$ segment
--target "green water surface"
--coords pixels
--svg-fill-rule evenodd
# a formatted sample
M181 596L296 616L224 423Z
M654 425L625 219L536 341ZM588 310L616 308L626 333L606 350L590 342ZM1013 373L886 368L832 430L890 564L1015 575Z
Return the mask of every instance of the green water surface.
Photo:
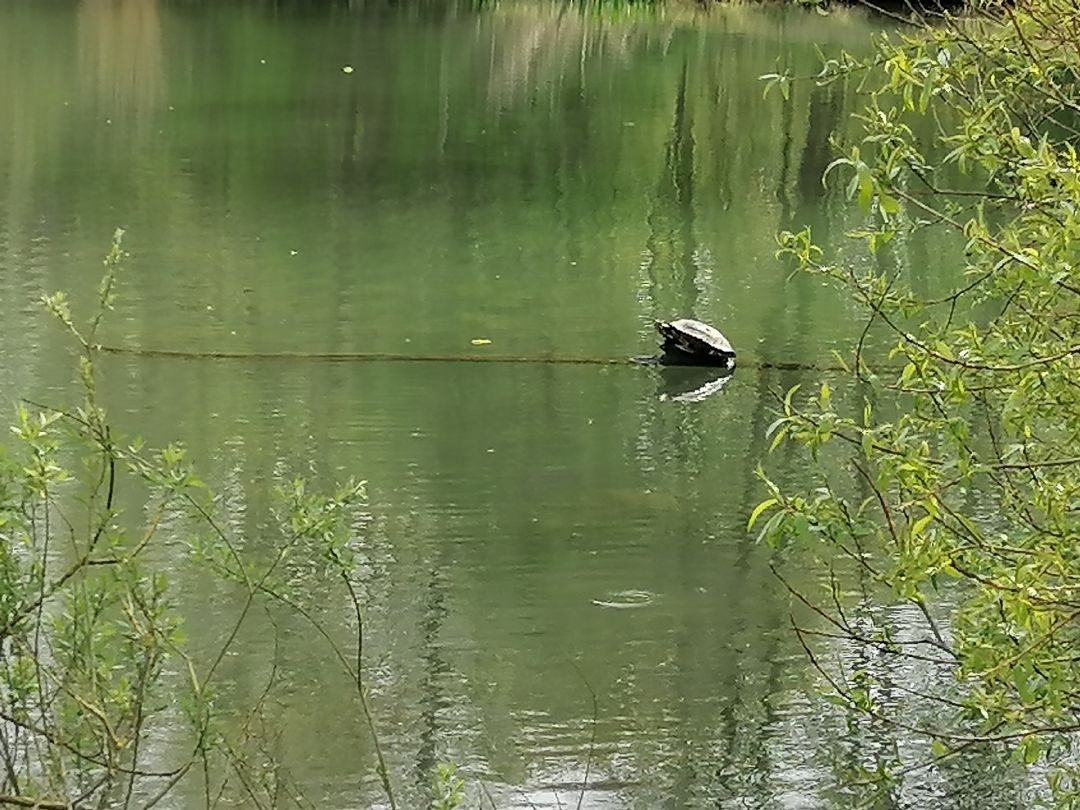
M11 402L23 395L59 402L73 394L71 346L39 312L39 295L62 288L86 311L113 228L124 226L130 257L102 340L109 345L198 352L462 355L464 362L341 362L108 356L104 394L121 429L155 444L182 439L207 480L222 492L233 532L256 551L267 528L271 486L297 473L323 485L352 474L368 480L368 502L354 530L367 558L368 656L372 700L404 807L421 808L437 761L455 761L473 786L483 781L502 807L843 808L842 767L827 754L844 731L812 697L816 679L789 628L790 603L769 567L788 564L795 579L813 575L747 535L746 516L764 494L754 477L778 389L821 382L823 372L759 368L765 362L827 363L860 332L860 313L835 293L774 258L776 231L806 225L842 260L868 262L842 235L860 221L840 192L822 187L832 137L854 135L855 88L802 83L764 98L760 76L785 63L797 74L817 71L816 48L865 50L880 24L866 15L752 7L601 10L553 3L360 5L102 0L39 2L0 1L0 389ZM300 622L283 618L278 628L254 619L226 667L236 694L258 694L277 646L282 680L273 702L284 730L278 755L318 807L353 808L379 804L371 747L348 682L323 644ZM721 326L745 364L718 393L696 402L678 398L712 378L642 366L466 362L487 355L619 359L654 351L653 318L694 315ZM180 553L169 566L193 642L213 646L232 625L237 599L189 568ZM933 234L900 240L878 260L925 291L956 268L956 246ZM323 618L347 639L352 610L313 568L308 587L330 593ZM163 767L188 744L166 716L150 760ZM956 795L956 784L919 783L894 806L920 806ZM805 461L782 454L769 462L780 480L798 480Z

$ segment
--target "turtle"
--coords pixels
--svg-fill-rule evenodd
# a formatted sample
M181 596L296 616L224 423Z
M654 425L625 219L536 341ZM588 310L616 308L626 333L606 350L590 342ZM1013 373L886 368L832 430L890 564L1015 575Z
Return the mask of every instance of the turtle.
M660 321L655 322L656 329L663 338L663 349L666 357L673 359L677 362L719 366L726 368L734 368L736 354L730 343L722 333L713 326L694 319L679 319L670 322Z

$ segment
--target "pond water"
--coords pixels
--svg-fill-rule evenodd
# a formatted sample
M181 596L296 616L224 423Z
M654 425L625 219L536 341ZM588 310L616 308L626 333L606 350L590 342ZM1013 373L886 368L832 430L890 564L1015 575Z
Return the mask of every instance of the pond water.
M0 2L0 13L0 385L8 396L62 401L73 392L71 348L36 303L42 293L62 289L86 312L113 228L123 225L130 255L102 341L110 346L189 352L292 354L258 360L108 355L104 391L119 429L155 444L181 439L207 480L222 492L233 532L255 550L268 530L271 487L294 473L323 486L352 474L370 482L357 538L367 556L368 666L373 706L403 807L422 807L437 762L452 761L502 807L847 807L829 746L843 730L812 696L817 680L789 628L790 601L769 566L784 565L796 581L815 574L746 534L747 514L764 495L755 477L777 392L828 373L769 369L768 362L824 363L859 333L858 311L774 257L776 231L811 224L819 241L859 262L841 235L859 222L840 192L822 187L832 137L853 134L854 88L804 85L765 97L758 77L785 63L801 74L816 71L816 47L865 49L879 24L863 15L737 6L709 12L510 3L477 10L451 4L214 3L113 0ZM370 743L349 684L321 639L289 616L250 622L226 668L236 694L258 694L276 651L282 681L273 696L284 766L319 808L372 806L380 802ZM691 315L719 324L740 352L740 371L711 397L683 397L712 378L628 364L541 362L565 357L615 361L655 350L654 318ZM193 643L211 645L228 632L237 602L177 556L170 564ZM925 288L950 245L905 239L880 259ZM310 588L327 590L324 620L344 639L352 630L350 605L313 572ZM162 766L186 744L165 725L153 757ZM413 359L331 362L296 354L381 353ZM768 463L780 480L797 480L804 461L780 454ZM928 786L937 798L957 795L956 784Z

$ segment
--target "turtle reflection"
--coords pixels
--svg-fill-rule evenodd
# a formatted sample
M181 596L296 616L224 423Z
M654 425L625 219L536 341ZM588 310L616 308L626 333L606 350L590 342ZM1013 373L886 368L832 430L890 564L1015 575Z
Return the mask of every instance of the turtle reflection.
M734 369L671 364L660 365L660 401L700 402L719 392L734 375Z

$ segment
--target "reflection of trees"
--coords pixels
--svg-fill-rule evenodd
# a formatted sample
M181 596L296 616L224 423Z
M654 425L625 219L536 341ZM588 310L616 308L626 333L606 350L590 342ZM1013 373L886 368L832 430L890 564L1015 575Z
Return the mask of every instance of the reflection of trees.
M435 778L435 769L444 755L439 746L445 730L440 722L440 714L446 710L450 702L442 682L450 669L440 649L442 627L447 612L441 560L432 561L426 585L421 596L420 666L418 741L414 770L414 787L417 796L425 796Z
M111 118L125 118L147 127L150 123L148 116L163 101L165 86L161 21L157 0L82 0L79 6L78 48L82 98L95 106L100 116Z
M822 175L835 154L829 138L840 129L846 113L842 84L834 84L824 87L814 87L808 99L809 112L805 143L798 169L798 197L807 204L821 199L823 195ZM784 227L794 227L798 224L792 221ZM812 211L804 211L807 216Z
M600 17L588 17L563 6L525 6L506 8L506 13L490 20L489 38L486 43L488 65L487 88L489 103L495 107L520 103L522 97L536 94L545 82L553 78L556 88L576 83L584 93L587 89L585 66L587 61L598 59L628 67L634 52L652 41L663 39L673 27L659 21L653 25L636 27L609 23Z
M654 301L653 317L668 317L667 309L682 316L695 315L698 291L694 260L697 247L694 236L694 145L692 112L688 109L688 63L684 56L674 100L674 119L669 140L666 145L663 166L648 218L649 234L646 243L646 261L655 294L662 295L668 288L669 277L673 285L672 300Z

